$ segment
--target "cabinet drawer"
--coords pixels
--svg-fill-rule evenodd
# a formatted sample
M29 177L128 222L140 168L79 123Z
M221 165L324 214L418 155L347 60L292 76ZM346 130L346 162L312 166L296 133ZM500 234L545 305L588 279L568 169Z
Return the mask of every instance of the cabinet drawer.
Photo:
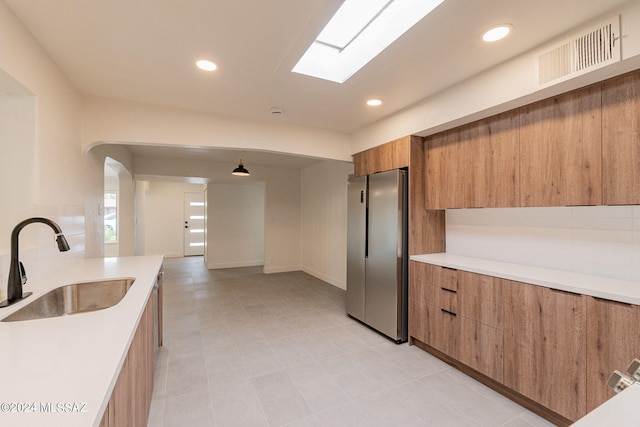
M431 346L454 358L458 358L461 327L460 316L445 309L429 304L425 304L425 315L426 343Z
M422 294L423 300L427 303L454 313L458 315L458 295L457 291L429 284L423 284Z
M465 294L475 296L484 300L495 302L503 302L503 296L504 280L499 278L460 270L458 273L458 291Z
M460 319L461 327L460 361L470 367L502 383L503 378L504 332L484 324L463 317Z
M459 313L466 318L500 330L504 330L504 304L496 302L479 298L479 297L462 293L459 297L460 299L460 308Z
M448 268L444 267L438 267L438 271L434 278L434 284L440 288L449 290L454 291L458 291L458 270Z

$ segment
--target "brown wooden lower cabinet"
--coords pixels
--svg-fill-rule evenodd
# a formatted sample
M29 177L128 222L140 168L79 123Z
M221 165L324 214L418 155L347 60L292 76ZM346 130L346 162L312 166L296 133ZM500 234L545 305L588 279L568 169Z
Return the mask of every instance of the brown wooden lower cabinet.
M619 370L623 372L627 365L635 358L640 358L640 306L610 301L588 296L587 301L588 318L587 325L587 362L586 366L587 394L587 410L590 411L614 395L613 391L606 386L607 380L614 370Z
M461 318L455 313L444 308L429 304L426 304L425 308L426 328L426 343L440 351L454 358L459 358L461 327Z
M99 427L143 427L147 425L153 387L154 363L154 329L153 300L150 298L145 309L122 367L115 386Z
M505 353L504 384L519 393L539 403L570 420L574 421L586 414L586 296L554 290L549 288L513 282L512 286L508 286L505 294L505 332L504 349Z
M578 419L614 395L605 384L609 376L616 369L623 370L632 359L640 356L640 306L619 303L534 285L458 270L455 281L450 277L454 270L412 261L410 269L410 297L409 326L411 341L440 357L483 382L560 425L566 425ZM455 292L440 290L444 287L455 288Z
M503 378L503 357L504 353L503 342L504 342L503 331L467 318L461 316L461 340L459 356L459 360L466 365L489 377L501 382Z

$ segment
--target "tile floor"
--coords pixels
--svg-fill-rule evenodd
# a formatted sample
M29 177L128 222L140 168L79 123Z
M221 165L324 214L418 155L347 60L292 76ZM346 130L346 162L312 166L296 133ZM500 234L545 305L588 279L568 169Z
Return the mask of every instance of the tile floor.
M345 292L302 272L263 275L261 266L207 271L201 257L165 259L164 306L165 347L159 350L149 427L194 426L285 426L294 427L385 426L496 426L515 427L552 426L547 422L415 347L397 345L345 315Z

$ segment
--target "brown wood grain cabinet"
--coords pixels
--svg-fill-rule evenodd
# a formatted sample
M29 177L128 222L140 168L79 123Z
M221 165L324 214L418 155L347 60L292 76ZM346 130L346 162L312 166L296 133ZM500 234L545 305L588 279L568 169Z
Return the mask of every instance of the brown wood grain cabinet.
M411 336L478 371L498 381L502 381L503 373L503 315L501 279L418 262L412 261L410 280L410 302L409 327Z
M384 171L402 168L409 166L409 148L411 137L407 136L367 150L357 153L353 155L354 165L354 174L357 176L363 176Z
M462 135L465 142L465 206L470 207L484 207L489 208L518 206L520 194L519 159L519 114L511 112L481 120L467 127Z
M427 150L427 180L425 208L432 209L481 207L509 207L518 205L520 196L519 185L518 126L519 114L506 113L454 129L426 138Z
M590 411L614 395L613 391L607 387L607 380L614 370L624 371L629 362L636 358L640 357L640 306L588 297L587 302L587 355L586 370L587 392L587 410Z
M154 321L153 302L150 298L144 311L122 367L110 399L100 424L101 427L143 427L147 424L153 389L154 361Z
M476 371L560 416L554 416L546 410L539 412L561 424L576 420L614 395L605 382L614 370L623 370L633 358L640 357L640 306L610 301L480 274L410 261L409 334L412 340L417 340Z
M441 210L425 210L426 160L425 143L423 137L410 136L409 182L409 255L445 252L445 212Z
M459 270L458 275L458 288L460 300L461 330L460 361L470 367L500 382L503 380L504 330L503 279Z
M465 189L465 146L462 140L464 130L458 128L431 136L426 139L427 149L427 162L425 208L429 209L466 208Z
M603 152L602 150L604 205L640 204L640 73L635 73L610 80L604 83L602 89L602 124Z
M410 268L413 273L410 276L410 300L415 298L420 301L409 307L414 311L409 314L410 320L410 334L426 344L452 357L457 358L459 349L461 324L457 312L457 271L429 264L412 261Z
M520 138L521 206L551 206L596 205L602 204L602 178L601 155L602 148L601 129L601 90L599 86L591 87L526 106L521 109Z
M504 335L503 331L466 317L461 316L461 340L459 354L459 360L466 365L487 376L501 382L503 379Z
M586 297L584 296L512 281L505 289L504 384L513 390L537 402L568 419L574 421L586 414L586 380L585 376L586 354Z

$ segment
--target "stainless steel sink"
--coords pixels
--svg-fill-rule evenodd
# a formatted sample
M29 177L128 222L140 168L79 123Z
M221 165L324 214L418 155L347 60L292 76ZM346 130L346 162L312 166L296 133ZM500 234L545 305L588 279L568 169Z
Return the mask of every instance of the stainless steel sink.
M100 310L114 306L121 301L134 282L136 278L119 278L96 281L76 283L56 288L34 300L14 313L1 320L3 322L19 321L63 316Z

